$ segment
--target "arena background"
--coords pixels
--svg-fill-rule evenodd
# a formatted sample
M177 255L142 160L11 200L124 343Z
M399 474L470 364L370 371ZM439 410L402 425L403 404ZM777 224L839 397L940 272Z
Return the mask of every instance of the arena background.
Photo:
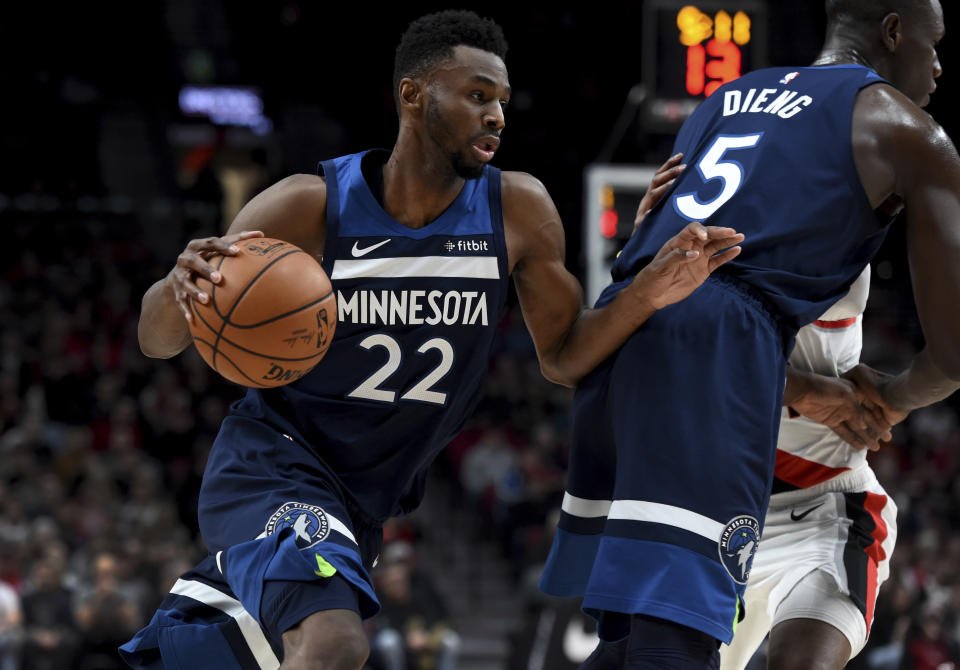
M409 20L444 5L402 2L375 8L362 3L169 1L136 3L17 4L4 9L0 142L0 274L0 581L0 668L118 668L112 649L146 621L175 576L204 554L195 528L195 503L204 457L228 404L242 391L214 376L191 350L171 361L152 361L139 354L135 337L140 298L148 285L165 274L188 238L220 233L236 209L259 189L293 172L312 172L317 160L374 146L390 147L397 127L390 84L394 46ZM466 430L437 461L425 506L412 517L390 524L378 582L394 597L392 625L416 619L458 633L444 637L462 670L574 668L593 640L574 603L544 601L532 586L548 544L563 485L569 392L542 380L518 311L512 309L503 323L484 402ZM552 193L567 227L568 267L582 277L583 172L607 143L632 86L641 80L641 2L521 5L493 2L476 9L502 23L510 46L507 62L514 92L496 165L537 175ZM960 633L960 478L957 399L913 414L872 462L900 509L900 537L867 650L851 668L943 668L957 662ZM911 298L902 227L896 227L874 264L873 290L865 324L864 361L887 371L898 371L922 343ZM271 129L263 134L186 117L178 109L178 92L187 84L249 86L260 90ZM769 64L806 64L818 51L824 23L820 1L768 3ZM671 138L631 122L611 155L612 163L659 163L669 154ZM929 110L953 136L958 124L948 103L956 52L949 30L940 53L945 72ZM371 635L389 622L369 622Z

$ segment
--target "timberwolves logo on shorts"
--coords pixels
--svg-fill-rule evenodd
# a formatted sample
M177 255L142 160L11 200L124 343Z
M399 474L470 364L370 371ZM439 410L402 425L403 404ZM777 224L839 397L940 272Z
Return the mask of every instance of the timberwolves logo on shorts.
M758 544L760 533L759 525L756 519L750 516L742 515L734 518L723 529L719 543L719 552L722 563L735 582L743 585L747 582L752 564L752 560Z
M293 530L298 548L307 548L325 539L330 531L328 519L324 511L318 506L295 502L288 502L281 506L270 518L265 527L265 533L269 535L289 527Z

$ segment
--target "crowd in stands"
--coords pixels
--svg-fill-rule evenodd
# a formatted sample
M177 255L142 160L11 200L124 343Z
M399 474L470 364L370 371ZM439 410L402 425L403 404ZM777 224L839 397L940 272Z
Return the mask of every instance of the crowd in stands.
M46 206L6 197L0 201L0 224L5 233L5 249L0 256L0 670L103 670L123 667L114 650L146 621L177 577L206 553L196 527L196 501L207 451L229 404L243 392L220 378L191 350L167 362L148 359L139 352L135 335L141 294L173 261L168 252L143 243L141 211L84 206L62 199ZM472 515L484 536L495 537L519 590L529 584L544 559L563 492L571 391L544 381L518 311L512 308L502 322L484 399L470 422L435 463L435 477L451 482L459 493L455 503ZM960 663L960 433L955 400L915 413L871 459L878 476L899 507L899 537L889 581L883 587L869 645L851 668L938 670ZM428 575L419 573L414 559L418 540L416 520L388 527L383 560L374 573L385 609L370 625L374 667L449 670L459 642ZM865 360L889 371L901 366L916 344L900 325L909 319L909 293L880 283L867 312ZM531 596L530 617L543 605Z

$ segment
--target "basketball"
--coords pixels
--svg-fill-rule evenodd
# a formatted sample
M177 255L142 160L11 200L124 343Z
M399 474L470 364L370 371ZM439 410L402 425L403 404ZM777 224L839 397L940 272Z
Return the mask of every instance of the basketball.
M323 358L332 340L336 323L336 302L329 279L317 260L296 246L278 239L252 238L236 243L240 250L235 256L215 255L207 261L221 273L223 279L215 285L204 277L197 277L196 285L211 298L206 304L191 299L192 319L189 327L196 349L210 366L228 380L244 386L263 388L282 386L304 376Z

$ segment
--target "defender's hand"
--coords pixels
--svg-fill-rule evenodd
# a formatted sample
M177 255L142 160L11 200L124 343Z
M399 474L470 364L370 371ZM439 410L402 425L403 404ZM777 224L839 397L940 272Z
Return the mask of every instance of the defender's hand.
M739 255L742 247L736 246L745 239L743 235L730 228L710 226L705 226L693 221L679 233L665 243L653 260L638 273L633 284L653 310L659 309L684 299L703 283L714 270Z
M195 285L195 277L202 276L217 285L222 279L222 275L206 261L216 254L227 256L236 255L240 250L234 244L242 240L264 236L261 231L245 231L240 233L225 236L191 240L182 253L178 256L176 265L168 274L166 280L168 288L172 291L177 304L181 309L188 323L192 318L189 301L191 298L203 303L209 302L209 296Z
M843 375L843 377L852 381L857 387L864 398L864 405L877 416L882 417L891 427L901 422L909 415L909 411L901 410L891 406L883 395L884 386L892 380L894 376L880 371L863 364L859 364Z
M875 451L879 449L879 442L891 439L890 424L882 416L878 416L863 404L863 397L854 383L846 379L835 378L811 373L805 377L806 390L791 401L788 405L805 417L829 427L846 442L855 448Z
M662 197L673 184L676 179L687 166L679 163L683 157L683 153L677 153L662 164L658 169L640 203L635 218L634 226L631 235L635 232L647 215L659 202Z

